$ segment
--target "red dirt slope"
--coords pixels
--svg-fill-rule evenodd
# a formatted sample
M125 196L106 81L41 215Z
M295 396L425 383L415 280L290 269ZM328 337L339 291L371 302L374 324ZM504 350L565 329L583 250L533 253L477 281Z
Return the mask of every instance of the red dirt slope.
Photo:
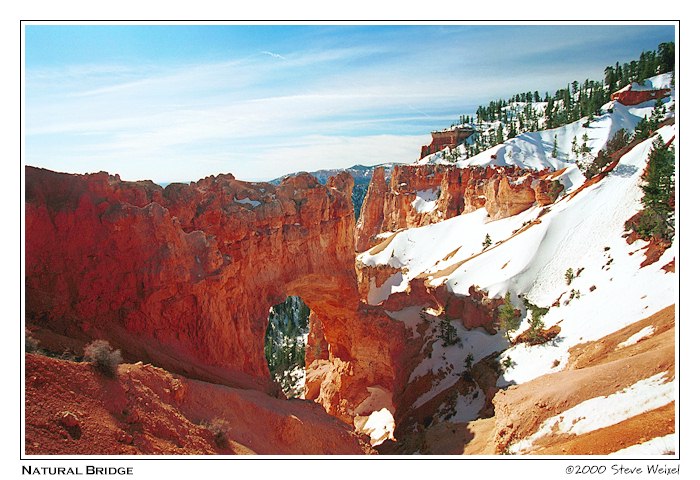
M120 364L117 377L112 379L101 374L90 364L60 360L36 354L26 354L26 411L25 450L28 455L60 454L98 455L137 454L279 454L364 454L373 453L365 439L352 432L350 427L326 414L321 406L305 401L288 401L276 399L257 391L242 390L178 377L152 365ZM203 425L217 419L228 427L227 435L217 438L214 433Z

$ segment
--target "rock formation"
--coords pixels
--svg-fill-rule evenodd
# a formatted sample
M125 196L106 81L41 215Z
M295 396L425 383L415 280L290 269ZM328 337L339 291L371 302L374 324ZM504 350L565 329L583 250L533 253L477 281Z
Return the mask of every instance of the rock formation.
M139 365L121 366L113 383L93 376L89 366L27 354L27 452L48 453L41 441L41 425L50 424L51 453L69 453L56 437L76 439L78 429L92 447L108 437L105 453L370 453L365 442L349 432L350 425L364 431L381 414L399 429L398 438L447 438L451 435L433 422L437 410L466 396L484 392L483 416L497 415L475 431L491 432L483 451L504 452L511 443L531 435L536 425L515 421L537 406L546 377L500 394L496 384L501 368L494 354L480 360L453 384L425 402L421 401L449 372L429 369L423 375L411 375L425 358L439 358L433 347L441 320L460 320L465 330L483 329L482 335L496 334L502 298L491 298L474 284L465 296L456 294L445 285L429 286L427 276L417 275L405 288L372 305L367 294L403 272L389 265L369 266L356 259L356 251L384 249L397 230L431 224L484 207L492 220L553 203L563 190L557 172L521 170L515 167L461 168L449 165L395 166L388 186L381 167L374 172L356 229L351 199L352 179L345 173L329 179L325 187L307 173L285 179L278 185L242 182L229 175L212 176L190 184L172 184L164 189L150 182L125 182L109 174L73 175L26 167L26 323L55 352L69 347L76 355L89 339L104 338L122 351L127 362L148 362L168 370ZM263 352L269 308L291 295L300 296L311 310L306 361L305 398L316 402L346 425L327 418L319 406L270 398L281 393L272 385ZM67 391L60 402L44 401L38 388L56 383L60 372L71 377L72 392L106 421L89 423L83 413L72 408ZM199 423L220 404L236 405L218 413L227 419L241 418L233 439L224 450ZM555 378L575 378L578 392L596 370L572 367ZM672 372L672 364L651 368L670 356L645 353L650 368L641 373ZM398 452L443 452L451 448L437 442L433 449L408 442ZM419 320L413 326L395 318L404 309L412 309ZM558 391L554 387L545 401L562 411L567 402L552 403ZM113 393L103 410L89 401ZM259 416L266 417L258 438L254 434ZM610 379L619 371L611 353L610 366ZM628 332L608 341L613 348ZM556 325L546 332L556 337L560 330ZM611 392L619 386L612 381L604 387ZM152 410L159 422L144 418ZM321 432L311 438L309 429ZM389 439L394 430L382 432Z
M359 218L355 235L355 247L357 251L364 251L381 241L380 233L431 224L485 207L490 217L495 220L517 214L536 204L542 206L552 204L564 188L556 179L558 172L522 170L516 167L501 167L491 168L475 167L461 168L450 165L423 164L394 166L388 188L382 175L375 171Z
M350 195L353 180L346 173L330 179L325 187L307 174L285 179L279 186L238 181L232 175L211 176L192 184L172 184L164 189L150 182L125 182L109 174L71 175L26 167L26 273L27 323L66 337L81 339L106 338L123 352L126 359L149 361L173 372L233 386L273 392L263 350L269 308L290 295L300 295L314 313L316 334L308 348L328 351L318 358L323 386L318 389L319 403L351 424L354 407L368 397L366 386L377 385L392 391L401 369L403 325L390 319L381 310L366 312L360 299L354 269L354 216Z
M657 89L639 87L636 83L625 87L611 94L611 100L615 100L626 106L637 105L641 103L666 97L670 95L671 90L667 88Z
M442 150L446 148L454 149L458 145L464 143L474 132L473 128L461 127L454 127L449 129L440 131L435 131L431 132L432 142L428 145L421 146L421 151L420 158Z

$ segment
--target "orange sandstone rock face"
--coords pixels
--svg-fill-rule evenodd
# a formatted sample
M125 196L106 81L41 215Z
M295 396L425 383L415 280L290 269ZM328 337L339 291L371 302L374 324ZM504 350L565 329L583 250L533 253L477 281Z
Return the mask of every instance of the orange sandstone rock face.
M512 184L507 177L497 176L490 180L486 189L486 209L490 217L494 219L500 219L515 215L531 207L535 202L535 192L531 187L532 177L527 177L524 182Z
M385 183L382 175L375 171L359 218L355 235L355 247L357 251L364 251L381 241L379 234L438 222L485 207L491 219L499 219L517 214L535 205L551 205L564 188L549 171L538 172L510 167L485 168L481 167L459 168L453 165L423 165L404 165L394 167L388 188Z
M378 311L367 314L360 300L354 268L354 218L351 200L352 178L343 173L323 186L307 173L287 179L278 186L238 181L231 175L208 177L192 184L172 184L164 189L150 182L125 182L109 174L73 175L26 167L26 322L73 339L106 338L129 359L148 361L180 374L224 384L273 392L262 347L269 309L289 295L300 295L314 313L321 328L316 337L320 351L328 351L317 360L344 362L348 368L328 370L327 384L337 384L338 397L329 394L319 401L347 421L354 407L367 397L366 385L378 384L392 392L400 371L404 326Z
M381 232L384 218L384 204L386 195L388 190L383 167L378 167L374 170L372 178L368 186L368 190L362 206L355 232L355 243L357 251L363 251L369 248L372 237Z

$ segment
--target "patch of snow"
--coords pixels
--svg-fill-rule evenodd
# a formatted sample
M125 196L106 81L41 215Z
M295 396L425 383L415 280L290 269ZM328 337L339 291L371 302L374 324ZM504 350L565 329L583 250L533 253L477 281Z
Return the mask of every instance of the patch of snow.
M465 423L474 420L478 417L479 412L483 407L485 403L485 396L481 389L478 388L466 395L460 395L457 399L455 407L455 415L448 420L453 423Z
M493 221L482 208L438 223L397 232L382 251L372 254L368 251L358 254L358 260L368 266L388 265L401 270L384 285L369 289L375 301L407 288L411 279L424 274L431 286L446 285L448 291L468 297L470 287L476 285L491 298L503 297L509 291L515 304L518 295L525 295L532 304L551 308L542 318L545 329L558 324L562 331L555 341L535 346L520 344L510 347L500 335L492 336L480 330L465 331L460 322L453 322L462 344L443 348L440 338L428 335L426 342L432 349L432 357L423 359L412 373L409 382L430 373L436 377L431 389L415 401L414 406L420 406L455 383L462 372L466 354L473 353L475 362L492 352L501 351L501 360L509 356L513 364L498 381L499 386L521 383L565 368L571 346L597 340L658 311L676 302L678 275L659 268L678 256L678 242L674 242L657 263L643 268L645 242L639 241L629 245L624 237L626 221L641 209L641 179L655 136L637 145L623 156L616 167L602 180L571 196L585 181L569 148L574 136L580 144L584 132L589 137L588 144L594 156L616 132L623 128L632 132L641 118L651 115L655 103L651 102L629 107L611 101L603 110L607 113L597 117L585 128L586 119L555 129L524 134L506 142L510 158L505 158L505 145L497 146L471 158L458 162L458 166L515 164L527 168L565 169L557 178L565 187L564 196L546 209L534 207L515 216ZM419 308L389 313L415 331L420 322ZM658 135L666 142L676 135L676 126L660 128ZM555 135L560 153L557 159L550 158ZM566 281L566 272L571 267L576 274L569 286ZM673 93L663 101L668 109L674 102ZM484 250L483 243L487 233L493 242ZM650 81L669 82L670 78Z
M262 203L259 201L255 200L251 200L251 199L247 197L243 199L234 198L234 202L241 204L248 204L252 206L254 208L260 205Z
M626 347L633 345L637 343L643 339L647 338L654 334L655 329L651 324L633 335L623 342L619 343L616 348L618 349Z
M381 410L372 412L369 416L356 416L354 420L356 430L370 436L370 443L373 447L379 445L386 440L395 440L393 434L395 427L395 422L392 414L388 409L382 408Z
M508 357L513 364L497 379L497 386L504 388L512 384L518 384L526 382L542 375L557 372L563 370L569 358L569 347L550 343L532 346L525 343L520 343L508 349L499 356L501 361ZM527 322L523 320L523 328L529 328Z
M405 290L406 285L404 285L402 272L396 272L387 279L381 286L377 287L375 283L375 278L372 278L370 282L370 288L367 297L367 301L369 305L379 305L389 297L392 293Z
M494 352L503 350L507 346L507 342L502 335L492 335L480 328L468 330L458 321L454 320L449 323L455 328L458 341L456 345L443 345L443 341L437 334L439 320L427 310L426 315L427 319L436 328L436 334L428 334L427 344L431 344L431 356L423 359L413 371L409 379L409 383L425 375L432 375L436 377L430 389L415 400L413 406L417 408L424 404L441 392L453 386L464 372L464 364L468 355L472 354L472 365Z
M413 208L419 213L428 213L434 210L437 205L437 201L439 197L440 193L439 189L430 189L426 190L421 190L416 192L416 197L412 204Z
M304 366L296 365L293 369L289 371L288 375L291 379L289 391L296 395L300 396L303 394L306 380L306 371Z
M628 447L610 454L611 456L620 457L632 457L658 455L666 455L675 454L677 451L677 438L676 434L671 434L664 436L655 438L646 442Z
M385 407L392 415L395 411L395 408L393 404L391 392L379 385L375 385L366 388L370 395L356 407L354 411L356 415L365 415L371 412L378 411Z
M578 145L582 145L584 133L588 138L586 144L591 150L588 158L593 159L616 132L622 128L632 132L639 121L645 116L650 117L653 110L655 101L633 106L626 106L613 101L601 107L605 113L590 120L585 118L554 129L522 133L513 138L469 158L460 158L455 164L460 167L477 166L500 166L513 165L524 169L545 170L560 170L583 158L572 150L572 143L575 137ZM671 78L670 74L663 74L647 80L642 88L670 88ZM454 164L445 159L444 153L439 152L420 159L416 164ZM662 100L668 110L674 102L675 95L672 90L672 95ZM483 127L495 131L501 122L490 122ZM557 158L553 157L555 139L557 144ZM539 102L538 106L546 106L546 102ZM513 109L523 108L518 105L513 105ZM464 149L457 150L462 154Z
M412 332L412 337L415 338L419 336L417 328L423 320L420 316L423 307L419 306L411 306L398 311L384 311L391 318L403 322Z
M641 91L656 90L664 88L672 88L672 82L673 74L669 72L670 73L661 74L647 79L640 83L633 82L629 87L630 87L632 91Z
M511 453L519 453L531 449L535 441L548 435L556 434L561 435L568 434L579 435L610 426L632 417L663 406L675 400L676 387L674 381L666 381L667 372L663 372L638 382L618 392L607 396L597 397L587 400L543 422L538 431L529 437L510 446Z

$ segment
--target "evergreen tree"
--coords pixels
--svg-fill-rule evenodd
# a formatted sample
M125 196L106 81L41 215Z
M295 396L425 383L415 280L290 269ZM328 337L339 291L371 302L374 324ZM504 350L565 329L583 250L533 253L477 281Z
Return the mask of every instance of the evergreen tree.
M585 156L586 155L591 152L591 148L587 146L587 143L589 139L589 138L586 131L583 135L582 138L582 143L579 149L580 153Z
M574 273L573 268L569 267L565 273L565 276L566 284L569 285L571 284L574 278Z
M500 326L504 331L506 337L510 342L510 332L518 329L520 325L520 313L514 307L511 301L511 297L510 292L507 292L504 298L504 303L499 308L498 317Z
M557 135L555 134L553 145L552 156L553 158L557 158L558 154L558 148L557 139Z
M672 42L667 42L659 44L658 49L658 61L659 65L658 67L659 73L664 73L671 72L675 70L675 44Z
M442 345L444 347L450 346L456 344L459 340L457 335L456 328L453 326L445 313L439 324L440 331L439 338L443 340Z
M574 136L572 142L571 146L571 150L572 154L578 157L579 153L579 149L576 136Z
M482 249L484 250L491 246L492 242L490 235L487 233L483 242L482 243Z
M613 67L609 66L604 69L604 82L608 89L608 94L612 94L615 90L615 73Z
M509 125L508 131L507 138L510 139L515 137L517 133L515 125L512 121Z
M638 140L640 139L642 140L648 138L652 130L651 125L646 115L645 115L643 119L639 121L635 128L634 138Z
M554 128L554 99L549 98L546 105L545 110L545 125L547 129Z
M279 383L286 396L297 396L302 393L298 389L297 379L294 374L304 367L306 347L304 335L308 333L308 321L310 310L299 297L288 297L283 303L273 306L270 310L269 322L265 337L264 351L270 373L273 380Z
M665 116L666 110L665 106L664 106L661 98L656 100L655 105L649 124L649 128L653 131L657 129L659 125L663 120Z
M654 217L655 223L650 233L659 235L663 238L671 239L676 231L673 223L675 186L675 154L672 148L664 144L663 140L659 137L654 141L653 148L649 156L647 169L643 177L645 184L642 188L644 195L642 202L649 213L649 217Z

